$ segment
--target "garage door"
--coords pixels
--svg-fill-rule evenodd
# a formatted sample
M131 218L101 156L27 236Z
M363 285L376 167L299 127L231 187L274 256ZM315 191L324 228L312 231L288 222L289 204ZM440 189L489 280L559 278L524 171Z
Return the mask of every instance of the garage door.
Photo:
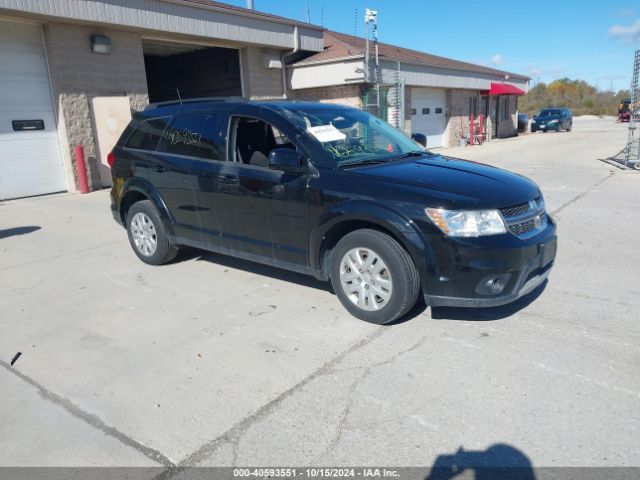
M445 117L445 107L446 97L445 90L440 89L420 88L413 88L411 92L412 112L412 133L424 133L427 137L427 145L429 148L442 147L444 143Z
M36 25L0 21L0 200L63 191L67 188L54 114L46 60L40 27Z

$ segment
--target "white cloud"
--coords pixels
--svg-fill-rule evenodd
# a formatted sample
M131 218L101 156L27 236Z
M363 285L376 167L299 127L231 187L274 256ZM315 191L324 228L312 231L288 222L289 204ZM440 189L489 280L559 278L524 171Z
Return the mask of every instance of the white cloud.
M638 20L630 26L626 26L618 25L613 26L609 29L609 33L611 36L620 40L631 42L640 42L640 20Z
M503 65L505 62L505 60L500 53L497 53L492 57L491 62L495 65Z

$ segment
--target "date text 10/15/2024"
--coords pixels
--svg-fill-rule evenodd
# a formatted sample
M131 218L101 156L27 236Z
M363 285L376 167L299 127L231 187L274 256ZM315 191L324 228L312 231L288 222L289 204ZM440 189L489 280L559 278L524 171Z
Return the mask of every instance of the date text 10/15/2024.
M392 478L399 477L399 473L397 470L384 468L304 468L300 469L292 468L237 468L233 470L233 477L238 478L249 478L253 477L288 478Z

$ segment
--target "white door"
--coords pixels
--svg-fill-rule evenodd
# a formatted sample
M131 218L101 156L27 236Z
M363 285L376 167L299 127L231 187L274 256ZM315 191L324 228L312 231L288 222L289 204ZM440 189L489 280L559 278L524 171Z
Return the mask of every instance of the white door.
M106 96L92 98L92 110L94 118L98 147L98 154L100 161L100 173L101 183L103 187L109 187L112 185L111 174L111 170L107 162L107 156L111 151L119 138L131 120L131 108L128 96Z
M412 133L421 133L427 135L427 148L443 147L444 143L446 91L442 89L420 88L412 88L411 95L412 121Z
M67 190L67 185L57 132L46 60L40 27L36 25L10 22L0 20L0 200L63 191Z

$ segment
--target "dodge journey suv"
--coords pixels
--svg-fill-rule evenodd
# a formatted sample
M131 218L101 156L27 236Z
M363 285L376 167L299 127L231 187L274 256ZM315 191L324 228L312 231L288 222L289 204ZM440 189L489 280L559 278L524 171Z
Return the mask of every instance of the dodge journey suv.
M408 313L421 294L429 306L485 307L509 303L532 291L546 280L556 255L556 226L546 212L542 193L533 181L501 169L431 153L387 123L363 111L338 105L282 101L262 102L203 100L156 104L136 114L107 159L112 169L111 207L114 218L126 228L133 251L142 261L155 266L172 260L181 246L195 247L315 276L330 283L342 304L354 316L373 323L388 323Z

